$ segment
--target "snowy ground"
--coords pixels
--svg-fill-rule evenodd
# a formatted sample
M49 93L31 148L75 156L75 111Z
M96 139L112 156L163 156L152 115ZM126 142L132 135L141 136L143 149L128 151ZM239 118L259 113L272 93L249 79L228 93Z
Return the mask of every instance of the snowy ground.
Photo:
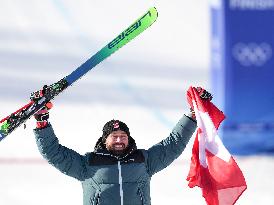
M73 179L65 176L61 174L44 162L35 162L37 163L21 164L21 163L10 165L1 164L1 183L0 190L1 192L0 203L12 205L18 204L29 205L65 204L70 205L82 203L82 192L80 183ZM178 161L168 168L160 173L156 174L152 180L151 188L152 204L184 204L203 205L205 203L198 188L192 189L188 188L185 179L188 169L188 161ZM253 205L261 204L272 205L274 201L273 193L274 185L272 178L274 169L274 160L270 158L244 158L237 160L245 175L248 185L248 189L241 197L236 204L243 205ZM254 170L256 166L256 171Z
M50 118L61 143L83 154L92 150L105 122L115 117L127 123L139 148L148 148L168 135L172 127L188 108L185 99L185 91L191 85L199 85L210 89L208 64L209 60L208 9L206 1L193 0L188 2L177 0L172 3L165 1L137 1L117 0L115 4L110 4L108 0L95 1L81 0L77 1L47 0L27 0L23 1L13 0L5 1L1 0L0 14L0 119L14 111L25 103L30 92L40 88L44 85L56 82L81 64L151 6L156 6L159 12L159 19L150 29L101 64L54 101L54 107L51 111ZM38 152L32 131L35 125L33 119L28 121L26 130L21 127L0 143L0 205L33 205L64 204L69 205L82 203L82 192L80 183L75 180L60 173L44 161ZM165 170L155 175L152 181L151 192L152 204L178 204L201 205L205 203L198 188L189 189L185 179L188 173L192 142L190 142L183 155ZM273 205L274 175L274 158L267 156L253 156L236 158L247 180L248 189L238 201L237 205Z

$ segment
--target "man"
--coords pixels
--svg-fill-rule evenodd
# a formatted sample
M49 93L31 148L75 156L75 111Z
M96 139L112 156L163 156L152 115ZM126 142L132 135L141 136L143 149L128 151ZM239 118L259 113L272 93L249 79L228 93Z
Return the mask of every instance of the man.
M34 131L39 150L45 159L63 173L67 175L75 178L82 183L83 193L83 205L151 205L150 192L150 181L152 176L172 163L183 151L196 128L195 114L193 112L188 116L185 115L181 118L168 137L147 150L137 148L134 140L131 136L129 129L126 124L118 120L112 120L106 123L103 128L103 133L96 143L94 151L86 154L84 156L74 151L59 144L57 137L55 135L52 127L48 121L48 112L46 109L39 112L34 116L37 121L37 127ZM211 100L211 95L206 91L201 89L199 92L202 99L207 100Z

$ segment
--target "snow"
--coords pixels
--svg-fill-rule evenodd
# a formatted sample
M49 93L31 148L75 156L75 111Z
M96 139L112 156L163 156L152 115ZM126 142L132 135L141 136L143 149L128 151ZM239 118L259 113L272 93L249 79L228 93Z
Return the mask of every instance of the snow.
M24 3L18 0L1 1L0 13L0 118L3 118L28 102L28 95L46 84L54 83L67 75L134 21L150 7L157 6L159 17L156 23L139 37L135 39L85 76L73 86L54 100L54 106L50 112L50 120L61 143L75 150L81 154L92 151L105 123L114 118L126 122L139 148L148 148L166 137L174 125L188 109L184 93L190 85L199 85L209 89L209 34L208 9L206 1L193 0L188 2L177 0L171 2L163 1L136 1L118 0L114 5L105 0L95 1L81 0L77 1L67 0L48 1L25 0ZM0 205L67 204L82 204L82 188L79 182L60 173L43 159L37 149L32 130L35 126L34 119L29 119L26 129L20 127L0 143ZM152 204L205 204L199 188L190 189L187 185L186 178L189 168L193 138L183 153L173 164L153 177L151 184ZM246 178L248 187L236 204L273 204L274 176L274 159L270 156L253 156L249 157L235 157Z

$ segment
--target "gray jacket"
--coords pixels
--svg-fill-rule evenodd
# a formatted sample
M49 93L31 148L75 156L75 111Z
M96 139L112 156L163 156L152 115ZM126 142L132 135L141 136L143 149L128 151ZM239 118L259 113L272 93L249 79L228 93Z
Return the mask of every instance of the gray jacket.
M51 126L43 129L34 129L38 147L40 152L47 161L63 173L67 175L75 178L82 183L83 193L83 205L150 205L150 179L155 173L160 171L172 163L183 151L196 128L196 122L185 116L183 116L166 139L146 150L136 149L125 156L120 158L111 155L107 150L98 150L82 155L74 151L59 144L58 140Z

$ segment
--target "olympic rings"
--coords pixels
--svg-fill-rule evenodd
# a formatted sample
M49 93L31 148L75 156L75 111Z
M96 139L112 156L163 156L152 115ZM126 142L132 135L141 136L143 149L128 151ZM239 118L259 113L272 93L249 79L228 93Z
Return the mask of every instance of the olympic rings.
M272 56L272 49L270 45L266 43L255 43L251 42L253 43L246 43L248 44L242 43L238 43L233 46L232 50L232 54L235 59L243 66L263 66Z

